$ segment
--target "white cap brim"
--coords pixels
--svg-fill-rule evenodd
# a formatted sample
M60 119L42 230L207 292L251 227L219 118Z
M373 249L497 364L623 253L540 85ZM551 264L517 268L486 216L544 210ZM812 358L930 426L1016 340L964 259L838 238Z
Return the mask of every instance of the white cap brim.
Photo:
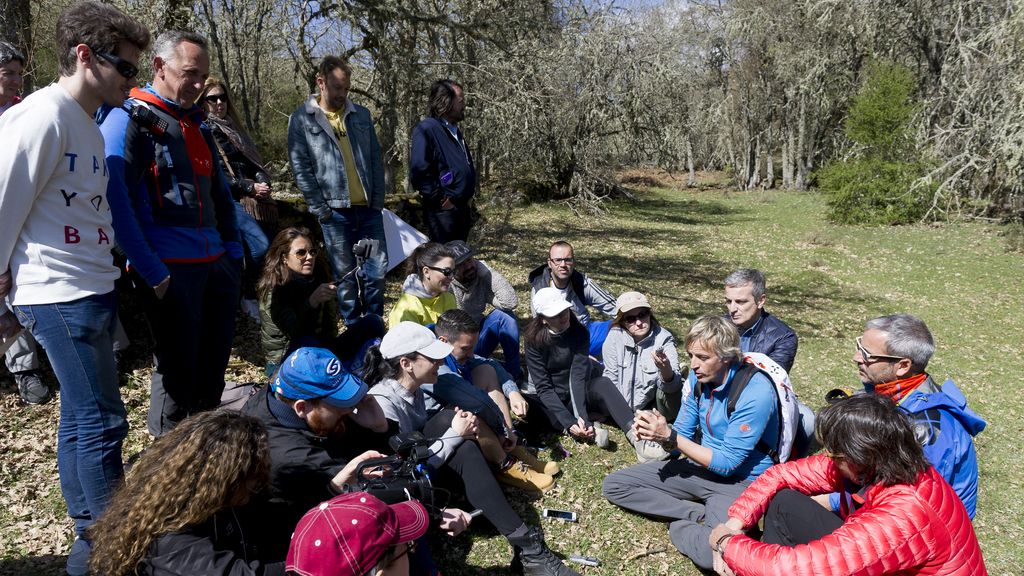
M572 307L571 303L565 300L545 303L542 308L537 309L537 313L543 316L551 318L557 316L566 310Z
M425 348L415 351L427 357L436 360L441 360L446 358L453 352L453 346L439 340L435 340Z

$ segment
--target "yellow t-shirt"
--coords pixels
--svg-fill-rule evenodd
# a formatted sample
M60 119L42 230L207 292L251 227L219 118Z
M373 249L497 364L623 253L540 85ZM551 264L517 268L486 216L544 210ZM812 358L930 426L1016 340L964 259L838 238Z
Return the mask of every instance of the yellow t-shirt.
M348 188L351 204L364 206L368 204L367 198L357 170L351 145L343 119L343 112L332 112L324 111L326 117L333 128L341 150L348 182Z

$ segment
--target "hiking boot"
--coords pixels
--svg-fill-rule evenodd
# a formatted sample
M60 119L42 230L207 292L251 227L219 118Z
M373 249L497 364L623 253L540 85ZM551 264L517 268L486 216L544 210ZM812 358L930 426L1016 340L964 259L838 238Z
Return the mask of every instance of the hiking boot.
M508 467L496 474L497 480L505 485L530 491L536 491L545 492L554 486L555 482L551 476L534 470L527 466L525 462L517 459L510 455L511 463Z
M580 576L577 572L565 566L559 558L549 549L544 541L542 532L539 527L531 527L525 535L520 537L508 537L509 542L513 545L514 551L511 567L513 571L529 576Z
M559 465L555 462L551 461L542 461L531 452L523 446L518 446L509 453L525 464L534 471L553 477L561 472Z
M41 405L50 401L53 397L52 390L42 380L37 370L30 370L29 371L17 372L13 374L22 401L31 405Z
M594 441L598 447L603 449L607 449L609 444L609 435L608 430L600 426L595 423L594 426L595 430L595 434Z

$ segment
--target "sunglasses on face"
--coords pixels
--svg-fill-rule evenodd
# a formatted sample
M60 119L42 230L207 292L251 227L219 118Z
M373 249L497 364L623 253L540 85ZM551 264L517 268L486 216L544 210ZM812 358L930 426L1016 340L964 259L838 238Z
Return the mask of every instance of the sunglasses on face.
M857 352L861 355L865 364L869 364L880 361L885 360L892 362L896 362L903 359L903 357L883 354L874 354L867 351L862 344L862 337L857 337L855 340Z
M114 54L92 50L94 54L114 66L117 72L126 79L133 79L138 75L139 70L136 66Z
M449 267L442 268L429 265L425 267L431 270L436 271L442 274L446 277L450 278L454 276L454 269Z
M228 103L228 98L226 94L220 93L222 94L210 94L206 96L204 100L207 102L216 103Z
M643 310L643 311L630 315L621 317L624 324L632 324L639 320L646 322L650 315L650 310Z
M317 249L298 249L292 252L296 257L300 259L304 259L308 256L314 258L316 257L317 253Z

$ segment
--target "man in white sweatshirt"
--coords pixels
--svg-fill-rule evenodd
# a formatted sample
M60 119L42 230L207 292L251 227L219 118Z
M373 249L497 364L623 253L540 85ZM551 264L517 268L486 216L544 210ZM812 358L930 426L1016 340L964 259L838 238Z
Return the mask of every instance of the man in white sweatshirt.
M113 336L116 318L114 283L119 274L111 254L114 238L106 195L108 177L104 157L104 141L93 117L100 104L120 106L134 84L140 52L148 47L150 34L142 25L109 5L83 1L62 12L57 25L57 52L60 76L55 84L42 88L0 117L0 133L5 137L0 149L0 268L7 282L0 282L0 298L9 295L13 310L0 315L0 335L6 337L24 326L44 348L58 380L61 399L57 454L61 488L71 518L75 521L77 537L69 553L67 571L71 576L87 573L90 546L83 534L103 511L123 472L121 447L128 428L114 367Z

